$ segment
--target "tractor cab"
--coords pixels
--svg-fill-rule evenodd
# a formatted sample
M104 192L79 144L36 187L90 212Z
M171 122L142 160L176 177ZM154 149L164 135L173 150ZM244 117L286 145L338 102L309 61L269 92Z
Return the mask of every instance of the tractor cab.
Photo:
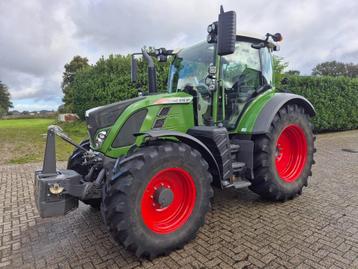
M203 42L182 50L176 55L170 67L168 83L168 92L187 92L192 95L196 100L195 105L197 125L213 125L219 122L229 130L234 130L245 107L258 94L273 88L273 76L271 50L276 46L272 43L268 46L256 47L261 42L265 42L265 40L252 35L240 34L236 36L235 49L232 54L221 56L217 56L214 44ZM210 73L214 66L214 73Z

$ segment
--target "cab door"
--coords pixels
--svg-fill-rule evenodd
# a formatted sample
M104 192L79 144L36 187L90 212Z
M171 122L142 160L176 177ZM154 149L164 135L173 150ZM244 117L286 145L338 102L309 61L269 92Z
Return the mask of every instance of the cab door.
M252 42L246 41L237 41L235 47L235 53L221 57L220 71L220 75L222 90L223 109L222 118L224 125L229 131L235 129L239 120L240 116L245 108L246 104L251 101L255 94L255 91L266 84L272 84L272 74L271 55L267 48L257 49L251 47Z

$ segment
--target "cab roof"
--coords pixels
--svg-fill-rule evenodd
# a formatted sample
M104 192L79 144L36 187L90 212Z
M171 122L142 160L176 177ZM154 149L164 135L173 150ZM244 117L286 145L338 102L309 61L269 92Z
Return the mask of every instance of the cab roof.
M245 37L255 39L262 41L266 40L265 39L265 36L261 35L257 33L249 32L239 32L238 31L237 36L241 37Z
M243 31L241 32L237 32L236 37L240 39L246 39L255 40L259 42L265 41L266 37L257 33L251 32L247 32ZM175 49L174 50L174 54L176 54L184 48L177 48ZM272 46L275 46L274 42L268 41ZM205 42L207 41L203 41L201 42Z

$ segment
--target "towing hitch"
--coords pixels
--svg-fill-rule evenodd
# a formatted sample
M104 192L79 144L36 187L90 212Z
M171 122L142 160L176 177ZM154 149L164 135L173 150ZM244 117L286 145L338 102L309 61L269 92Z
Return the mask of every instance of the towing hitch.
M36 205L39 212L40 216L44 218L49 217L61 216L66 214L78 207L78 200L97 198L101 198L101 188L99 183L105 174L101 171L98 176L102 178L98 179L94 182L89 182L85 181L83 176L73 170L56 169L56 158L55 141L56 135L84 152L89 157L101 159L93 152L88 150L72 141L62 130L59 126L53 125L48 127L46 145L42 170L35 172L34 190Z

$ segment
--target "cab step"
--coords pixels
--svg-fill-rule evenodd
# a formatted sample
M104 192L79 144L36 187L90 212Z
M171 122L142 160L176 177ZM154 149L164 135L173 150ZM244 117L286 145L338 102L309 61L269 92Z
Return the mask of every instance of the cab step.
M238 153L239 152L240 146L237 144L230 144L230 149L232 154Z
M233 162L232 164L232 168L234 173L239 173L243 171L244 171L245 167L246 169L246 164L242 162Z
M223 183L223 187L225 188L229 188L234 187L232 188L238 189L245 188L251 186L251 182L247 180L241 179L239 180L234 181L236 182L231 183L228 181L224 181Z

